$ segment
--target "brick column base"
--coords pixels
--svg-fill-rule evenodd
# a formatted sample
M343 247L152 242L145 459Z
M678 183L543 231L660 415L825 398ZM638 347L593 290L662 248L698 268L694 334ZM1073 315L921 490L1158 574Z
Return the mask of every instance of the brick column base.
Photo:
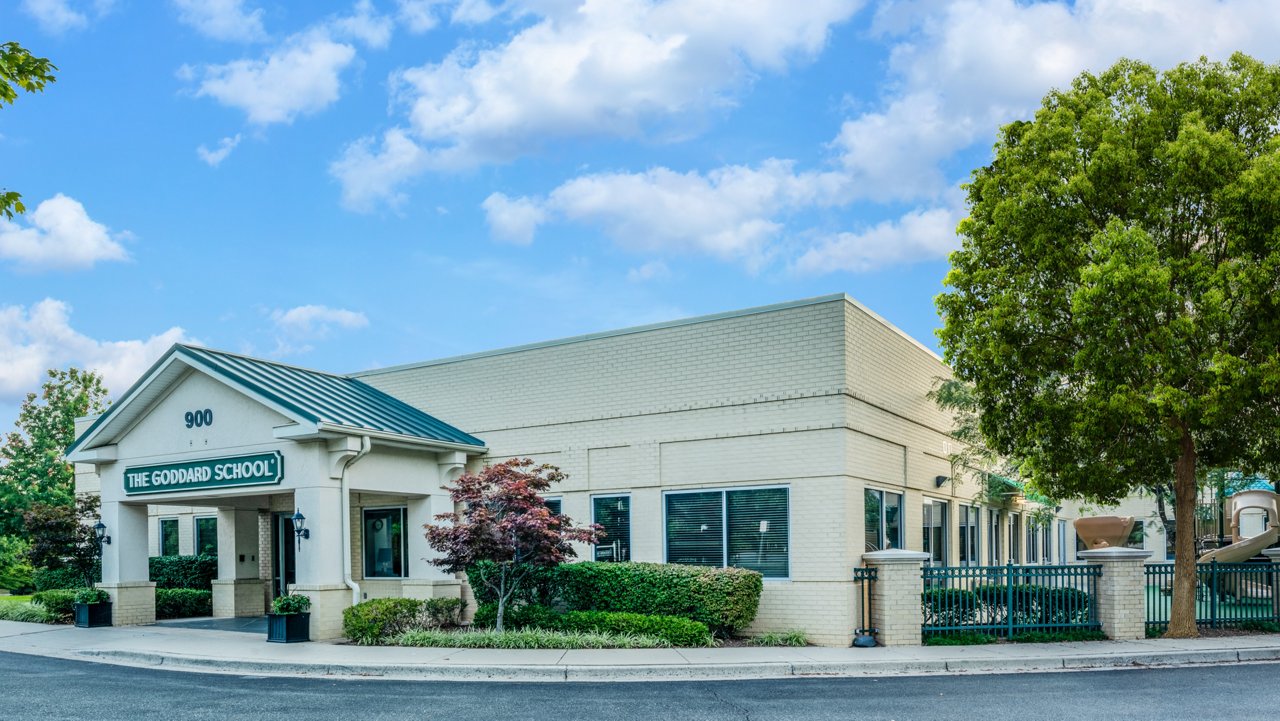
M264 586L267 582L257 579L218 580L212 580L212 612L214 617L245 617L260 616L265 613L264 598Z
M343 610L351 605L352 592L346 585L336 585L314 586L295 585L291 588L291 592L298 595L305 595L311 599L310 618L310 639L315 640L326 640L344 637L343 626Z
M1101 565L1101 576L1098 580L1098 590L1095 602L1102 630L1111 640L1135 640L1145 638L1146 600L1144 565L1151 552L1139 549L1113 547L1079 552L1079 556L1087 562Z
M872 626L878 630L877 641L881 646L919 646L922 642L922 623L921 596L923 588L922 571L924 562L931 557L927 553L894 549L864 553L862 557L865 566L877 568L877 579L871 583Z
M111 596L112 607L112 622L114 626L127 626L152 624L156 621L155 602L155 582L135 581L133 582L101 583L95 585L106 592Z

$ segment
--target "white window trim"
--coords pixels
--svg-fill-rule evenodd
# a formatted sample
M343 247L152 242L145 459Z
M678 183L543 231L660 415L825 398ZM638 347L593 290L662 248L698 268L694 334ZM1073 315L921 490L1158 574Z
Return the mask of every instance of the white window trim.
M407 532L408 520L408 505L393 505L361 506L360 522L361 540L360 548L361 576L362 580L378 581L404 579L409 577L408 540ZM364 532L367 512L372 511L384 511L386 510L400 510L402 514L402 542L405 547L401 550L404 555L402 559L402 573L398 576L371 576L367 575L365 546L367 539Z
M721 493L722 553L723 564L720 568L731 568L727 563L728 545L727 500L726 493L733 491L766 490L781 489L787 490L787 522L788 534L787 538L788 556L787 561L788 575L784 577L763 577L764 582L791 582L790 572L793 567L793 525L790 486L786 484L771 484L767 485L740 485L694 489L662 491L662 507L660 517L663 542L663 563L670 563L667 531L667 511L666 500L667 496L715 492Z
M882 539L887 536L887 525L886 515L883 511L885 504L882 496L887 493L899 496L899 535L897 549L904 549L906 545L905 511L907 500L906 494L902 489L892 490L875 486L868 485L864 487L864 491L873 491L881 494L881 507L880 534Z

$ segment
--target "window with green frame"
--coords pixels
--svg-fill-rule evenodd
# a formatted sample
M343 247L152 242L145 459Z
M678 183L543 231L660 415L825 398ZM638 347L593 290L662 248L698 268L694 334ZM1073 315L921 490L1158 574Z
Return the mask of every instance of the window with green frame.
M545 498L543 501L544 505L554 514L559 515L563 514L562 507L562 497L553 497L551 498Z
M207 555L216 556L218 551L217 534L217 517L196 517L194 521L194 549L196 555Z
M364 578L407 577L406 560L408 556L407 547L407 537L404 532L406 508L367 509L363 510L363 519Z
M178 519L174 518L159 520L160 552L160 556L175 556L179 555L179 540Z
M665 495L665 517L667 562L718 567L733 566L758 571L767 578L787 578L789 574L789 490L784 487L686 492L673 492Z
M598 524L602 527L605 535L601 543L595 545L594 556L595 561L627 561L631 558L630 553L631 497L626 495L592 497L593 523Z

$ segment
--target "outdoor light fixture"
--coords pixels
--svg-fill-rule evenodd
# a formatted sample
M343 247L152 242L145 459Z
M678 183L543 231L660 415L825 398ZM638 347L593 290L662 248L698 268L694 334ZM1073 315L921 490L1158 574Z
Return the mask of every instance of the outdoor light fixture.
M305 516L297 509L291 518L298 545L300 551L302 539L309 539L310 535L310 529L305 528Z
M949 476L940 475L935 477L935 487L940 488L949 481Z
M106 527L100 519L93 525L94 538L100 550L103 544L109 545L112 542L110 536L106 534Z

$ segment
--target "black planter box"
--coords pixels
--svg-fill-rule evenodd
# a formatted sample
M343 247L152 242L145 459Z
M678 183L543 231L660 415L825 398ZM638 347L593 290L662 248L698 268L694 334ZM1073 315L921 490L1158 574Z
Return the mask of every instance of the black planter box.
M309 613L291 614L281 614L267 613L268 631L267 642L286 643L305 642L309 641Z
M87 604L74 603L74 626L81 628L108 627L112 625L112 603L108 602Z

